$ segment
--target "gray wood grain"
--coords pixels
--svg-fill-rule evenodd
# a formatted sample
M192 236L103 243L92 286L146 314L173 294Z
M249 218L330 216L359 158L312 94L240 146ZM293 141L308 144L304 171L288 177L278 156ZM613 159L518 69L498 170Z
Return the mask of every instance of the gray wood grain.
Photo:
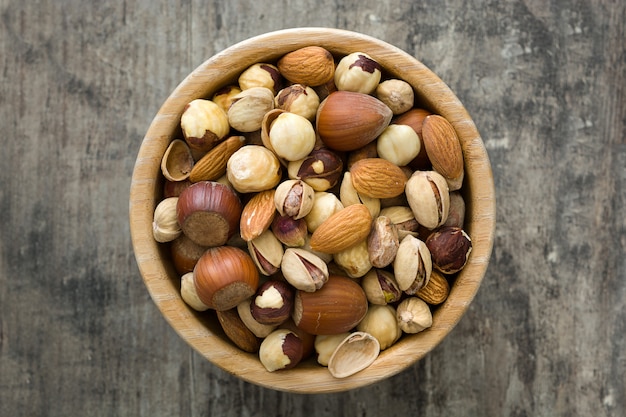
M319 416L354 415L552 416L565 415L623 416L626 410L626 123L625 3L617 0L561 1L353 1L302 0L205 2L196 1L40 2L0 0L0 123L3 132L0 173L0 416L315 415ZM169 327L152 302L138 273L129 237L128 196L134 160L144 133L161 103L186 74L215 53L243 39L272 30L297 26L327 26L354 30L380 38L413 54L446 81L468 108L482 134L492 162L497 192L498 229L492 260L483 284L467 315L439 347L412 368L382 383L345 393L314 396L286 394L244 383L203 360Z

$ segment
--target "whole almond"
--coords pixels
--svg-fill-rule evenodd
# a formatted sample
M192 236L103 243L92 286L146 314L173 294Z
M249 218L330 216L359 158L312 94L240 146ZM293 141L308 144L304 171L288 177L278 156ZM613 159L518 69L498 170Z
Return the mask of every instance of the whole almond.
M216 146L205 154L193 167L189 176L191 182L197 182L207 180L216 180L226 173L227 162L231 155L244 145L245 141L245 137L241 136L232 136L227 139Z
M278 61L277 66L282 76L293 83L297 83L313 87L321 85L326 83L333 79L335 70L334 59L331 53L324 48L317 46L307 46L286 54Z
M453 126L443 117L439 115L429 115L424 119L422 127L422 138L428 157L432 164L433 169L442 175L447 180L454 180L460 177L463 173L463 155L459 139Z
M407 177L400 167L382 158L365 158L354 163L350 169L353 186L360 194L374 198L391 198L399 196L403 193L407 181Z
M367 238L371 228L372 218L368 209L362 204L354 204L340 210L332 215L321 224L317 228L310 238L310 245L312 250L331 254L340 252Z
M248 242L260 236L263 232L269 228L276 214L276 207L274 201L275 190L271 189L257 193L246 204L243 209L240 220L240 232L242 239Z

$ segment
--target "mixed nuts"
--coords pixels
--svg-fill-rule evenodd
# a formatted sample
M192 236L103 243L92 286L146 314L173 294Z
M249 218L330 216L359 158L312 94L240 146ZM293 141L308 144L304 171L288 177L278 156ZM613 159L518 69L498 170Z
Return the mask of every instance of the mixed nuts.
M360 51L337 57L319 45L294 50L273 62L259 62L244 70L236 82L220 89L209 98L192 100L184 109L180 123L182 137L173 140L163 156L161 167L164 179L163 198L154 210L154 240L169 247L174 268L181 277L181 299L200 314L215 314L226 335L238 348L258 355L261 363L270 372L293 368L311 356L337 378L349 377L373 363L381 351L393 346L403 335L424 331L432 325L432 312L447 299L457 273L465 266L472 249L471 238L464 229L465 208L463 197L464 164L461 144L454 128L447 119L421 107L410 83L390 76L374 57Z

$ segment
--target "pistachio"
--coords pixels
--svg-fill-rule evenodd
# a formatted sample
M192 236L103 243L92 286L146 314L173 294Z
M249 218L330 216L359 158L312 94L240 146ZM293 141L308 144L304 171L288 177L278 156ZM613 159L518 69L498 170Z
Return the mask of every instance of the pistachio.
M395 303L401 299L402 293L394 276L391 272L373 267L362 279L361 284L370 303L380 305Z
M389 218L395 226L398 232L398 237L400 241L407 235L409 234L417 237L417 232L419 228L419 224L416 219L410 207L404 206L389 206L381 209L379 216L384 216Z
M312 151L309 155L302 159L288 163L288 173L290 178L295 179L300 179L307 183L316 191L325 191L335 186L341 177L343 166L343 162L338 154L326 148L319 148Z
M285 215L281 216L274 216L274 219L271 225L271 229L275 236L285 245L289 247L300 247L305 244L308 233L305 218L295 219L290 216Z
M275 274L278 270L281 264L284 252L282 244L275 236L269 228L259 236L247 242L249 252L252 258L259 270L263 275L269 276Z
M153 223L153 236L156 241L161 243L173 241L183 233L177 219L177 205L179 198L177 197L170 197L160 201L154 212Z
M383 268L391 264L395 258L399 245L399 239L397 230L390 218L383 216L378 216L372 223L372 227L367 239L367 246L371 265L377 268Z
M328 362L328 369L332 376L336 378L344 378L355 374L370 366L376 359L379 355L381 349L378 340L369 333L356 331L352 333L343 340L336 348Z
M465 202L463 197L460 191L451 191L449 194L450 203L448 219L446 221L443 225L446 226L454 226L462 228L464 224L465 212Z
M307 216L313 207L314 199L314 190L302 180L285 180L277 186L274 198L275 205L279 214L283 216L291 216L296 220Z
M274 108L274 93L269 89L265 87L253 87L245 90L234 96L230 107L227 114L227 120L231 127L241 132L252 132L260 129L265 114Z
M307 292L313 292L320 289L327 281L329 277L329 273L327 265L324 261L314 254L306 250L298 248L287 248L282 258L281 269L286 280L297 289Z
M427 284L432 270L432 262L429 250L424 242L408 234L401 242L399 247L393 264L394 274L400 289L409 295L413 295Z
M415 217L419 224L429 229L434 229L444 224L447 219L449 212L449 192L447 183L444 177L435 171L415 171L406 183L406 193L409 205Z
M420 332L432 326L432 314L430 308L427 303L417 297L410 297L403 300L397 307L396 313L398 324L401 330L406 333L412 334Z

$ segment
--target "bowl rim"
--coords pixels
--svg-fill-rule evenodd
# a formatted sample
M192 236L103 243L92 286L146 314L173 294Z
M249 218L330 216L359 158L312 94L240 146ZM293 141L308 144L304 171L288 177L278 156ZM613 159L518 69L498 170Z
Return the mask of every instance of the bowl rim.
M389 43L365 34L342 29L318 27L308 27L277 30L243 40L210 57L195 69L176 87L157 112L142 140L133 171L130 190L129 213L131 241L139 271L153 301L172 328L197 352L219 368L245 381L276 390L305 394L339 392L369 385L398 374L421 359L438 345L452 330L463 316L477 293L486 272L493 246L495 231L495 190L489 157L476 126L462 103L442 80L415 57ZM424 106L448 119L459 135L463 151L466 177L464 186L471 197L467 202L466 229L472 238L473 249L466 266L459 274L447 300L435 310L432 327L423 332L403 338L390 348L384 351L370 367L348 378L336 379L324 368L315 364L304 363L291 370L270 373L265 370L255 355L241 351L207 326L202 316L187 306L180 296L173 267L160 261L164 253L163 246L152 239L152 215L163 183L159 178L161 157L174 137L184 106L193 99L209 97L218 88L234 81L236 75L253 63L273 61L290 50L311 45L320 45L337 55L345 55L351 52L364 52L380 63L387 72L410 82L423 101Z

